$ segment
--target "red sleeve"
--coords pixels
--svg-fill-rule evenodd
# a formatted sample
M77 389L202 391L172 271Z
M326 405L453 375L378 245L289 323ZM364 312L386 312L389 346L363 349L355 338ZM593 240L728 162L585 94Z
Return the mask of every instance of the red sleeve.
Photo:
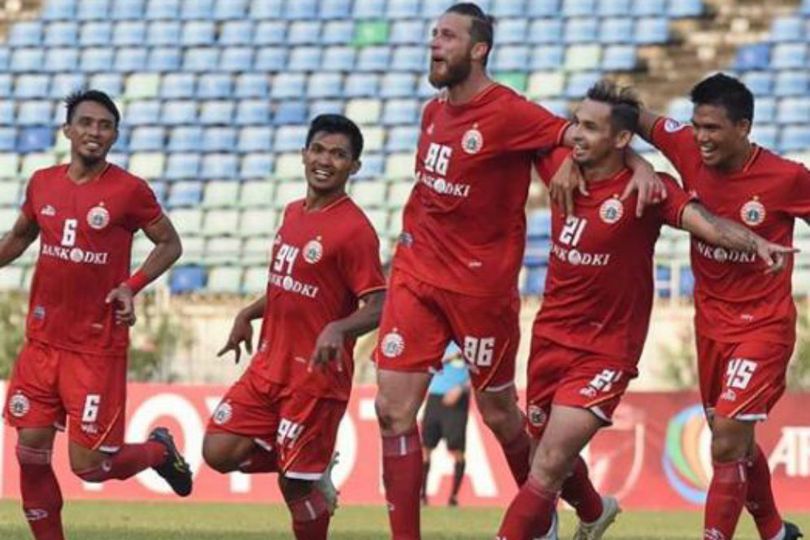
M789 197L786 202L785 211L789 214L802 219L810 220L810 170L800 163L797 168L797 172L793 186L789 192Z
M564 147L557 147L549 152L542 153L538 155L535 161L535 167L542 182L548 187L552 178L561 165L571 154L571 150Z
M657 207L663 222L675 228L681 228L682 213L687 204L697 200L694 196L689 194L683 190L674 178L669 175L662 173L658 173L664 184L667 194L667 198Z
M362 226L356 228L352 235L352 241L346 242L340 258L340 267L345 281L353 292L359 298L370 292L385 288L385 281L379 255L380 247L378 238L371 225L364 220Z
M164 214L157 200L154 193L145 181L139 179L132 193L129 208L127 219L127 227L134 231L141 229L158 220Z
M30 220L36 222L36 212L33 206L32 197L34 180L37 178L37 174L35 173L28 182L25 192L25 196L20 209L23 214Z
M517 96L509 102L508 109L504 112L504 120L501 141L508 150L517 151L548 150L560 144L569 121L554 115L549 111L541 106L520 96Z
M659 117L654 124L651 135L653 145L661 151L667 159L671 162L682 178L685 186L689 188L690 177L697 171L701 164L701 160L699 148L695 142L692 127L670 118Z

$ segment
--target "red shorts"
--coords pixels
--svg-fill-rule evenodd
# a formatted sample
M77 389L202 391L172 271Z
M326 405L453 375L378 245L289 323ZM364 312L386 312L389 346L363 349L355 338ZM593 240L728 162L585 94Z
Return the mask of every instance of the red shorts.
M698 335L697 346L700 388L703 405L707 413L744 421L756 421L765 420L769 412L785 391L787 367L792 353L792 346L785 344L752 341L739 343L720 342Z
M528 367L527 402L527 415L529 431L533 438L540 439L553 404L588 409L609 425L613 414L627 388L630 381L638 375L635 363L609 356L570 348L534 335Z
M331 461L336 442L339 425L348 403L339 400L318 398L299 392L291 391L290 387L269 382L255 375L249 370L231 387L214 412L207 427L207 433L228 433L250 438L270 452L277 451L280 471L287 477L302 480L318 480Z
M9 425L16 428L30 428L55 427L63 431L69 418L69 437L71 441L85 448L111 452L117 451L124 442L127 362L125 355L107 356L86 354L54 347L35 341L26 341L13 368L4 409L4 417Z
M392 274L379 329L379 342L373 357L379 369L412 372L439 372L447 344L452 340L458 344L469 366L474 389L496 391L514 384L515 360L520 338L519 323L520 299L516 289L513 295L482 297L471 296L435 287L400 271Z

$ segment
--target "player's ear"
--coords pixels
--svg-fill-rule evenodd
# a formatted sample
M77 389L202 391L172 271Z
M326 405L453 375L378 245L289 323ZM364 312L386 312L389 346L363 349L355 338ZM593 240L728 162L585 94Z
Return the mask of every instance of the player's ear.
M350 176L354 175L360 170L362 166L362 162L358 159L359 160L354 160L350 169Z
M483 63L489 50L489 46L484 42L478 42L473 45L471 52L471 58L475 61Z
M68 139L70 139L70 124L66 122L62 126L62 131L64 136Z
M633 136L632 132L628 130L622 130L617 133L615 147L622 150L629 147L631 141Z
M751 131L752 125L751 121L747 119L742 119L734 123L740 138L745 138L749 136Z
M306 155L307 149L308 148L304 147L301 149L301 153L302 163L306 165Z

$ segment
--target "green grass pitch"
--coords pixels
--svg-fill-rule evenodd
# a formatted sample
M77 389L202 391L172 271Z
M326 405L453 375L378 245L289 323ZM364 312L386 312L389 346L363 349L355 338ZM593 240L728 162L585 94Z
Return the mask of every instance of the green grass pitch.
M64 514L68 540L248 540L291 539L287 509L279 505L147 503L67 502ZM459 508L428 507L423 511L423 536L424 540L479 539L494 538L503 509ZM607 539L646 540L668 539L693 540L700 537L701 518L700 513L651 512L627 512L622 514L607 535ZM330 539L338 540L367 540L387 538L387 520L383 507L340 507L332 523ZM31 540L17 501L1 501L0 506L0 540ZM754 540L759 539L747 515L742 521L734 540ZM575 525L573 513L566 511L562 512L561 539L571 538ZM788 516L802 527L805 532L810 532L810 514Z

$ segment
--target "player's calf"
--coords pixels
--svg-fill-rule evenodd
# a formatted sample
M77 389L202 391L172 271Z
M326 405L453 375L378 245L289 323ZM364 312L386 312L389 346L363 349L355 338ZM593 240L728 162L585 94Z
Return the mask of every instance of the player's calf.
M48 448L34 448L18 444L16 451L17 458L20 468L20 487L23 510L35 540L64 540L61 519L61 512L63 501L60 488L51 465L51 458L52 450Z
M315 482L290 479L279 475L279 485L288 507L292 518L292 527L296 540L326 540L331 516L330 504L323 492L317 488Z

